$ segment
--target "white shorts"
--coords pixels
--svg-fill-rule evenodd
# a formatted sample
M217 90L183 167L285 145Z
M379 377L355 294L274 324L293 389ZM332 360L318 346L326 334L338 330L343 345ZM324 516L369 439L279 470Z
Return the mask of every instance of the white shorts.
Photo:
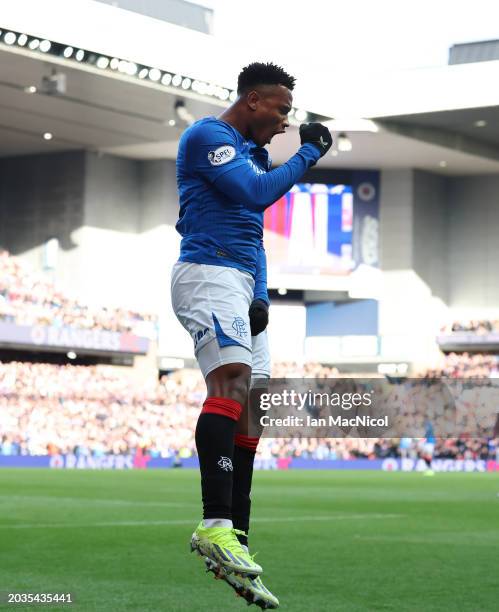
M434 454L435 444L436 443L426 442L423 445L423 450L424 454L433 457Z
M270 360L266 330L253 338L251 335L248 311L254 295L254 280L250 274L229 267L183 262L178 262L173 266L171 289L173 309L181 324L193 338L195 354L204 377L216 368L229 363L243 363L251 367L253 377L270 377Z

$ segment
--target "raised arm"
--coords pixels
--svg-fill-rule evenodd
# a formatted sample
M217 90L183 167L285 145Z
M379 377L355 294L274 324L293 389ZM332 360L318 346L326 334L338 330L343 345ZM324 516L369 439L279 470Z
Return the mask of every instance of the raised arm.
M252 210L263 211L288 191L302 176L309 167L315 164L318 160L330 147L332 143L331 136L327 128L319 124L305 124L299 127L302 144L296 154L280 167L268 172L258 173L246 158L239 152L235 134L229 125L221 122L208 128L194 130L189 138L188 154L196 172L213 184L224 194Z
M263 174L257 174L249 164L241 165L224 173L215 182L215 186L232 199L238 201L251 210L262 211L288 192L291 188L303 175L309 167L315 164L320 157L320 151L313 145L308 143L301 146L296 154L280 167Z

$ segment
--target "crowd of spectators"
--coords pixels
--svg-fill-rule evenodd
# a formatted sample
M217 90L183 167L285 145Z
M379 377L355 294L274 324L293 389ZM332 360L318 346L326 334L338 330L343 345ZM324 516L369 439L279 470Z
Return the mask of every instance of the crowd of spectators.
M482 335L497 332L499 332L499 320L470 320L468 321L456 321L442 329L442 333L449 334L456 332L468 332Z
M288 457L308 459L350 460L361 459L407 458L417 460L421 455L424 445L424 439L416 438L373 438L317 439L313 438L284 440L280 439L268 439L262 438L259 444L258 451L260 458L265 459ZM440 459L454 459L464 460L493 459L499 461L499 439L472 439L464 438L455 438L437 439L434 457Z
M121 308L92 307L70 297L60 290L42 273L33 272L25 262L11 255L8 251L0 249L0 321L14 323L20 325L48 325L60 327L67 326L86 329L94 329L118 332L129 332L152 338L156 336L157 322L155 315L142 314Z
M106 366L61 366L41 363L9 362L0 364L0 455L42 455L69 454L99 456L110 454L131 454L140 449L153 457L188 457L195 454L194 429L206 393L205 386L199 371L184 370L165 376L161 380L137 378L128 370ZM261 438L257 459L264 461L285 457L324 459L368 459L403 456L417 457L423 440L416 438L365 438L357 437L313 438L296 437L289 439ZM435 456L450 458L497 458L499 440L468 436L438 440ZM280 363L274 366L273 376L288 378L331 378L338 374L335 369L315 364ZM484 375L488 357L464 372L475 372L478 366ZM459 356L450 356L449 367L453 373L458 367ZM479 396L465 399L470 406L481 401ZM460 367L467 368L468 355Z
M470 379L478 379L499 378L499 357L495 355L481 354L472 354L466 352L462 353L449 353L440 367L426 370L419 375L426 378L438 378L443 377L448 378L459 379L463 378Z
M189 457L195 454L194 429L205 394L205 385L199 372L186 370L164 376L161 380L137 378L128 370L106 366L65 366L23 362L0 363L0 455L41 455L74 454L79 456L128 455L140 451L154 457ZM81 303L62 292L44 275L33 271L21 260L0 249L0 321L24 325L50 325L133 333L153 337L157 333L156 317L119 308L93 307ZM281 458L342 459L370 459L392 457L418 458L424 441L420 438L305 437L295 436L288 438L262 438L258 448L258 460L269 465ZM440 367L420 372L418 377L429 381L442 378L464 381L499 378L499 358L495 355L450 353ZM434 455L439 458L468 459L499 459L499 439L472 436L465 432L459 437L438 437ZM281 362L273 365L272 378L303 379L333 379L340 376L336 368L314 363ZM462 388L462 423L476 422L480 417L480 410L496 400L489 390L479 387ZM481 334L499 331L499 321L472 321L453 324L448 332L466 331ZM432 390L427 397L417 396L418 403L432 401ZM398 392L398 401L404 396Z
M128 454L138 447L147 448L151 454L168 457L177 452L190 454L194 449L193 432L204 393L196 375L190 384L188 376L163 378L159 384L155 379L140 382L126 373L121 373L109 366L62 366L47 364L32 364L24 362L0 363L0 425L1 453L6 454L55 454L74 453L79 455Z

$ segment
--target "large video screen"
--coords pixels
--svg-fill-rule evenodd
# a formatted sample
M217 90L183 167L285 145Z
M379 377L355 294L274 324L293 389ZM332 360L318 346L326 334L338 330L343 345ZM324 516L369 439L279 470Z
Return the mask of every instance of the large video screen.
M352 238L353 234L353 193L351 185L341 185L301 183L294 186L287 194L266 210L264 218L264 239L269 274L348 275L354 267Z

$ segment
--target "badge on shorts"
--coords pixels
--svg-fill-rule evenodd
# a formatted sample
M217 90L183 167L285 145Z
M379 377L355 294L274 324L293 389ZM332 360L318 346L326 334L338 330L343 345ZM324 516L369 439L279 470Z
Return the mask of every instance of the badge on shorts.
M238 336L242 338L247 336L246 324L243 318L238 316L236 316L232 324L232 327Z

